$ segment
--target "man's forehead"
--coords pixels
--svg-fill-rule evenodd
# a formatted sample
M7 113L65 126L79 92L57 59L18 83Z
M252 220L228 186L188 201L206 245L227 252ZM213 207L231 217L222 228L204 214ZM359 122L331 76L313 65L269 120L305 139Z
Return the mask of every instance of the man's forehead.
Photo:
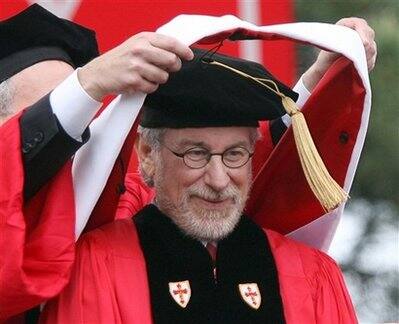
M256 131L256 127L205 127L201 128L191 128L171 129L167 129L164 139L178 146L191 145L209 146L216 147L221 147L235 145L247 145L251 144L251 134Z

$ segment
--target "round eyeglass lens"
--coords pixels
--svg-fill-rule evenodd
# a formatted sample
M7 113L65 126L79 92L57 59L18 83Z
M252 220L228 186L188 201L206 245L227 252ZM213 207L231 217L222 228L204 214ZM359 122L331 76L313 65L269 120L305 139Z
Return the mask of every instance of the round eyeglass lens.
M235 147L227 150L223 153L222 158L223 163L227 166L231 168L237 168L242 166L248 162L250 156L250 152L246 149L242 147Z
M185 152L183 158L186 165L192 168L201 168L205 166L208 163L209 159L210 153L208 150L201 148L194 148Z

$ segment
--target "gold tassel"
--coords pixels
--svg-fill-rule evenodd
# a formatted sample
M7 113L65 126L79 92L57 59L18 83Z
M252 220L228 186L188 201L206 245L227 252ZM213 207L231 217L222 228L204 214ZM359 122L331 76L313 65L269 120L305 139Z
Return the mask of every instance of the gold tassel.
M295 102L290 97L284 96L282 99L282 103L288 115L291 115L294 137L298 153L305 176L312 191L326 211L330 211L348 199L348 195L331 176L328 171L317 150L310 133L305 119L303 114L298 108Z
M282 98L282 103L287 113L291 118L294 137L298 153L303 170L308 183L312 191L326 212L331 211L346 200L350 197L331 176L328 171L317 150L310 133L305 119L303 114L299 109L296 104L291 98L284 95L279 89L277 85L273 80L267 79L257 78L222 63L215 61L205 62L206 63L221 66L253 81L267 88Z

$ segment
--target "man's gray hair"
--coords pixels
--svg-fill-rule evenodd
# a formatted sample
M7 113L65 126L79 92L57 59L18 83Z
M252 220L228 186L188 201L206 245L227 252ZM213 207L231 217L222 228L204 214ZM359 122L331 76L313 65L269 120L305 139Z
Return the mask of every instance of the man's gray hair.
M161 147L161 143L165 134L167 130L167 128L147 128L140 126L138 126L138 132L144 140L150 147L156 151L159 151Z
M137 131L140 135L143 140L152 148L153 154L155 159L159 162L159 156L158 154L160 150L162 141L167 129L165 128L146 128L139 125ZM154 180L152 175L148 175L143 169L141 163L139 163L138 169L141 176L144 182L150 187L154 187Z
M14 109L12 103L14 95L14 89L11 80L11 78L0 83L0 120L5 118L13 114L14 113Z

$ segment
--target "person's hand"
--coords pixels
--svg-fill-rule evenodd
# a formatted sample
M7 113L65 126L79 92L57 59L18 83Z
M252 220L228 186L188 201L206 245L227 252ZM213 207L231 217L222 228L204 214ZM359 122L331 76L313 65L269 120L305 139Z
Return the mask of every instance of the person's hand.
M338 21L336 25L344 26L352 29L356 31L359 35L362 41L365 50L368 68L369 72L374 68L377 54L377 46L375 40L375 33L373 29L368 25L367 21L361 18L351 17L353 18L344 18ZM317 60L319 65L321 69L327 70L332 63L339 57L339 54L322 50L319 54Z
M78 75L79 81L86 92L93 98L100 101L108 94L133 93L138 91L146 93L150 93L155 91L159 85L165 83L168 79L169 73L178 71L181 67L181 59L190 60L193 58L193 53L190 48L171 37L149 32L143 32L133 36L118 46L93 60L77 71Z
M361 18L352 17L350 18L344 18L338 21L336 25L344 26L355 30L359 35L362 41L365 50L368 68L369 72L373 69L375 65L377 54L377 46L375 40L375 31L368 25L367 21ZM308 90L311 91L316 85L324 74L332 64L340 55L340 54L323 50L321 50L314 64L307 70L303 76L303 80Z

